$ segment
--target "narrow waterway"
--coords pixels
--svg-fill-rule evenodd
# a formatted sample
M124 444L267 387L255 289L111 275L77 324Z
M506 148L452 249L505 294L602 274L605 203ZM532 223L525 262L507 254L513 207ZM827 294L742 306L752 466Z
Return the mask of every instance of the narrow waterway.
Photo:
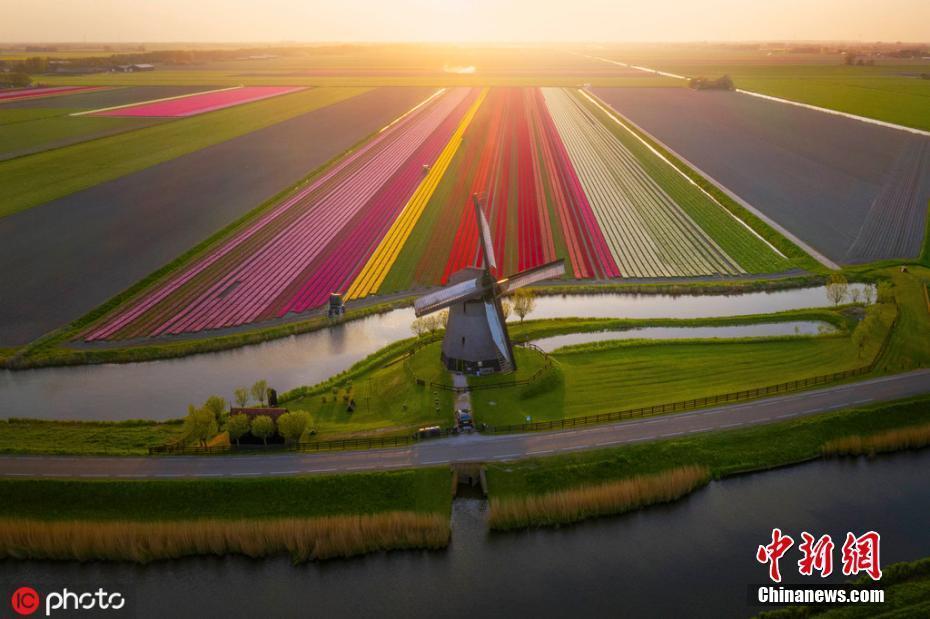
M453 517L453 540L449 550L381 553L355 559L293 566L288 559L201 558L154 563L150 565L0 561L0 580L48 588L65 586L122 591L140 617L310 616L329 617L554 617L746 617L762 610L748 605L747 586L766 582L767 568L754 561L756 547L769 541L774 526L798 539L802 530L842 540L848 530L860 534L872 528L880 533L882 565L930 556L930 489L925 476L930 467L930 449L874 459L825 461L714 482L679 502L569 527L505 534L488 534L484 523L486 503L476 499L456 500ZM785 582L813 582L797 575L793 548L781 563ZM830 581L844 581L842 574L831 576Z
M835 327L825 321L788 321L784 322L723 326L675 327L646 327L621 330L608 330L585 333L573 333L543 338L533 341L535 345L548 353L565 346L595 342L618 340L715 338L724 339L755 337L790 336L808 336L835 332Z
M199 402L216 393L231 400L234 389L263 378L280 391L321 381L390 343L411 336L412 308L403 308L313 332L231 350L152 362L38 369L21 371L0 370L0 417L119 420L124 419L167 419L183 417L189 403ZM684 318L743 315L829 305L823 286L789 290L728 295L683 296L620 294L541 296L531 318L575 317ZM851 284L850 290L862 288Z

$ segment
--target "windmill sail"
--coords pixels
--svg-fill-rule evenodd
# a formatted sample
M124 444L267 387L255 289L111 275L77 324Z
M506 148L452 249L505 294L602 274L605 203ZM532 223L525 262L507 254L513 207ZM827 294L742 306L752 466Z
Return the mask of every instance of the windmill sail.
M505 295L519 288L541 281L560 277L565 271L564 260L561 259L523 271L498 282L501 295Z
M414 303L415 315L419 316L443 309L460 302L482 296L484 289L479 278L473 278L425 295L416 299Z
M479 238L486 267L490 269L497 269L497 265L488 223L481 206L481 200L477 193L473 197L473 201L476 213L476 218L480 233Z

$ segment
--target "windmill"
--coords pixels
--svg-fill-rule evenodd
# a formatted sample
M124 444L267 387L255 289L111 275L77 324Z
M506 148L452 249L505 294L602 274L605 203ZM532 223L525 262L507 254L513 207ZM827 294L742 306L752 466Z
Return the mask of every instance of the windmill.
M517 367L501 306L501 299L518 289L537 282L561 276L564 272L564 260L558 260L517 273L504 279L496 280L490 271L497 268L489 227L481 206L481 200L477 194L472 197L479 231L479 241L483 266L470 266L453 273L443 289L423 295L414 302L416 317L449 308L449 315L442 347L442 363L451 371L472 374L483 374L514 371Z

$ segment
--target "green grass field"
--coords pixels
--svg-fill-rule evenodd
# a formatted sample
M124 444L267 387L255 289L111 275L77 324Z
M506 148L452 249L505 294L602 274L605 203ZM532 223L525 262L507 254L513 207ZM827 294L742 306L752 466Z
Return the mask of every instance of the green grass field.
M343 381L335 381L333 387L322 392L288 401L286 406L291 410L301 410L311 413L310 427L318 432L314 439L327 440L344 438L356 435L374 436L410 435L419 427L430 425L452 426L453 392L441 389L433 391L414 382L414 376L429 381L450 384L452 380L439 364L439 342L424 347L410 358L409 363L399 360ZM352 413L348 411L346 395L355 400L357 407Z
M477 392L471 397L477 421L495 425L521 424L529 417L534 422L589 415L726 393L855 368L867 364L876 353L895 312L894 305L887 304L871 309L880 315L861 353L848 334L807 337L759 338L741 340L609 341L563 348L552 353L559 377L546 381L545 387L498 390Z
M829 440L849 435L869 434L930 421L930 398L922 398L830 413L779 423L762 425L746 429L698 434L678 439L656 441L576 454L524 460L514 463L488 465L489 494L493 497L540 494L587 485L593 485L643 474L650 474L685 465L708 466L715 478L820 458L820 447Z
M15 419L10 421L0 420L0 453L26 454L30 453L92 455L144 455L148 453L148 448L172 442L182 435L181 423L165 423L145 421L113 422L76 422Z
M144 129L78 144L0 163L0 184L5 190L4 199L0 206L0 217L8 215L119 177L235 137L246 134L322 107L336 103L364 92L364 88L333 88L329 89L313 89L165 123Z
M85 116L73 117L68 114L81 110L40 108L12 109L4 109L0 106L0 158L9 158L33 153L100 136L106 136L159 123L161 120L153 119L102 117Z
M313 517L346 514L370 514L395 510L402 511L449 513L451 502L449 468L428 468L385 473L370 473L233 480L107 481L23 480L0 480L0 518L26 518L44 520L122 520L145 521L256 518Z

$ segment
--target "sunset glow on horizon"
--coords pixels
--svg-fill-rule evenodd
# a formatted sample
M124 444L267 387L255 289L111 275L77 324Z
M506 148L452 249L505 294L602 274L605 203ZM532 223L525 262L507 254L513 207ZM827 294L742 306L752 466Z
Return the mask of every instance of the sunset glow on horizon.
M204 0L195 3L178 0L108 2L104 0L80 0L64 3L48 0L1 0L3 18L0 22L0 41L172 42L371 41L449 42L696 41L797 40L918 41L927 39L930 4L919 0L890 0L881 4L862 0L774 0L764 3L723 0L684 1L680 0L576 0L569 2L522 0L346 0L339 2L280 0Z

